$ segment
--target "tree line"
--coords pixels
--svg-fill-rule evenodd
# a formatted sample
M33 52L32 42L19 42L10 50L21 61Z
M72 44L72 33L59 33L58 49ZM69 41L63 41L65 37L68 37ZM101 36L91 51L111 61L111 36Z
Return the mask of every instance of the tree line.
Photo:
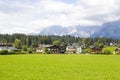
M70 35L62 36L48 35L49 36L43 35L34 35L18 34L0 34L0 43L9 43L13 44L14 43L18 40L19 40L18 42L20 41L21 44L20 45L28 47L34 47L34 45L43 44L51 44L64 45L62 46L74 43L76 43L80 45L85 44L88 46L97 44L99 43L100 45L100 43L104 45L109 45L109 43L114 42L118 44L120 44L120 39L107 38L103 37L99 38L100 37L90 38L83 38L71 36Z

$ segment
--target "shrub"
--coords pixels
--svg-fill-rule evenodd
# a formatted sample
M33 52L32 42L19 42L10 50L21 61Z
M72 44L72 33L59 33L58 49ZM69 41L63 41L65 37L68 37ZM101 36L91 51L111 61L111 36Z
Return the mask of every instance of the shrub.
M13 51L9 51L8 54L15 54L17 52Z
M50 51L46 48L43 49L43 50L46 54L50 54Z
M28 53L31 54L32 52L32 50L29 50Z
M3 55L7 55L8 54L8 50L2 50L1 52L0 50L0 54Z
M109 50L104 50L104 54L107 54L108 55L113 53Z
M83 54L88 53L89 53L89 50L88 49L84 49L83 51L82 49L82 53L85 53Z
M27 51L27 47L26 46L22 46L22 50L25 51Z

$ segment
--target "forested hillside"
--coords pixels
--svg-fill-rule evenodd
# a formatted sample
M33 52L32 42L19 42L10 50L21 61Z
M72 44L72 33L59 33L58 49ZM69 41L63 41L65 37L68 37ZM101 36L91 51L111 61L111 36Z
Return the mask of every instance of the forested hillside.
M3 43L12 43L13 44L17 38L18 39L21 41L22 45L24 45L28 47L39 44L53 44L54 41L58 40L62 44L66 45L72 43L78 43L79 45L83 44L87 44L89 47L89 45L93 45L95 43L100 43L107 44L111 42L115 42L119 44L120 44L120 40L118 39L106 38L102 37L104 38L84 38L69 36L70 35L66 36L51 36L53 35L49 36L45 36L37 35L32 35L18 34L11 34L13 35L5 34L0 34L0 42Z

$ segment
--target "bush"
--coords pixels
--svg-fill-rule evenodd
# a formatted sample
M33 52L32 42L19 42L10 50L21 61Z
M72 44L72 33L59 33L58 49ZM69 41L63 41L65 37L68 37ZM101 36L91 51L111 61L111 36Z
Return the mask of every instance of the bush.
M46 54L50 54L50 51L46 48L43 49L43 50Z
M32 54L32 51L30 50L27 52L30 54Z
M27 47L26 46L22 46L22 50L25 51L27 51Z
M93 54L103 54L100 52L96 52Z
M104 54L107 54L108 55L113 53L109 50L104 50Z
M83 54L88 53L89 53L89 50L88 49L84 49L83 51L82 49L82 53L85 53Z
M17 52L13 51L9 51L8 54L15 54Z
M7 55L8 54L8 50L2 50L1 52L0 50L0 54L3 55Z
M26 52L20 50L16 51L14 51L2 50L1 52L0 50L0 55L4 55L17 54L26 54ZM29 53L32 53L30 50Z

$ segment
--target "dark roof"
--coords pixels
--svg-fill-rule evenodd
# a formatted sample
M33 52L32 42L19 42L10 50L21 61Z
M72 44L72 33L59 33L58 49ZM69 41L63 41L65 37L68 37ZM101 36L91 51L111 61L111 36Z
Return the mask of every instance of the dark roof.
M44 47L48 48L60 48L58 46L54 45L49 45Z
M97 46L90 46L91 49L103 49Z
M48 45L42 44L44 45L38 45L40 46L36 48L38 49L47 48L55 48L53 49L60 48L58 46L54 45Z

